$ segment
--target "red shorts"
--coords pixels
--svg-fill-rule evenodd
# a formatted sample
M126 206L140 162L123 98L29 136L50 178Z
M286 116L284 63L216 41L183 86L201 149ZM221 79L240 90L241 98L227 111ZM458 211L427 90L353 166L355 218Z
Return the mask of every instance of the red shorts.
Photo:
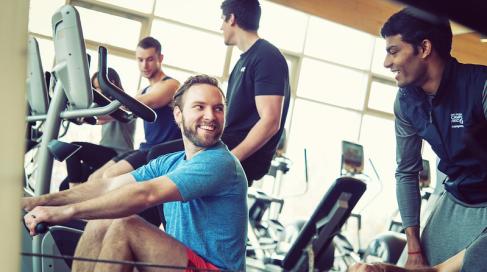
M188 259L188 268L184 271L188 272L201 271L199 270L190 269L192 268L203 269L201 270L207 269L213 271L219 271L219 268L212 264L206 261L190 249L186 248L187 255Z

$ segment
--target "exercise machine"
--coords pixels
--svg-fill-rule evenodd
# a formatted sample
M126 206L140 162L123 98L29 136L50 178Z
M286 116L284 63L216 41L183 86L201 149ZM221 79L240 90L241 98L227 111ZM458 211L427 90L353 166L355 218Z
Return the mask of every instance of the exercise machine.
M267 259L262 263L253 262L248 259L247 266L248 271L320 271L330 270L333 266L334 260L334 252L333 239L340 230L358 201L365 191L366 187L365 183L352 177L339 177L332 185L322 199L308 221L307 221L287 253L283 255L277 255Z
M29 42L29 56L28 95L31 114L26 118L29 123L42 122L42 135L37 154L34 160L36 165L26 184L33 184L34 190L30 190L26 187L26 193L37 196L50 192L50 182L56 142L62 120L82 118L111 114L123 118L128 114L119 108L123 105L129 110L131 115L137 116L149 122L153 122L157 117L154 111L123 92L107 80L107 50L101 46L99 50L99 74L98 79L103 90L110 94L116 100L94 103L101 98L94 96L88 73L88 61L78 12L72 5L65 5L55 12L52 18L53 35L56 59L52 74L51 86L52 96L49 102L46 89L39 75L43 73L40 64L39 52L35 42ZM40 234L31 239L24 232L23 245L23 251L41 254L55 254L63 253L64 241L73 241L80 233L79 228L84 226L80 225L60 226L52 226L47 234ZM69 263L57 259L24 256L22 262L22 270L38 272L44 271L69 271ZM42 224L38 228L46 228Z

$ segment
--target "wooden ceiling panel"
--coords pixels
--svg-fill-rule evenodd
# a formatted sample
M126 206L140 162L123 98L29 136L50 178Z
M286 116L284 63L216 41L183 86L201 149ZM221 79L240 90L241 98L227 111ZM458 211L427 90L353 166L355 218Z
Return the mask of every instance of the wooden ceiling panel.
M270 0L273 2L283 5L323 18L378 36L383 23L394 13L400 10L404 6L394 2L383 0ZM481 43L478 35L474 33L467 33L454 36L452 55L462 62L487 65L487 43Z

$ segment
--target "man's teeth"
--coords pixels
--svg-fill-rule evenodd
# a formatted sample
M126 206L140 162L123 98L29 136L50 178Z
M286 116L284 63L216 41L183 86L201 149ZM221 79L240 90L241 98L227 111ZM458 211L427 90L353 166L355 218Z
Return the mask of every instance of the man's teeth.
M202 125L199 127L206 130L210 130L212 131L215 129L213 128L215 127L206 125Z

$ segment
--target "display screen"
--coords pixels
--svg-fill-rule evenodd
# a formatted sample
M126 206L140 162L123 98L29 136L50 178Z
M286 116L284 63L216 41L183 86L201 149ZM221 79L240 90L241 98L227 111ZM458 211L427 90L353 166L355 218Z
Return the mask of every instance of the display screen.
M342 174L352 173L353 174L362 173L363 169L364 159L363 149L362 145L346 141L342 141Z

